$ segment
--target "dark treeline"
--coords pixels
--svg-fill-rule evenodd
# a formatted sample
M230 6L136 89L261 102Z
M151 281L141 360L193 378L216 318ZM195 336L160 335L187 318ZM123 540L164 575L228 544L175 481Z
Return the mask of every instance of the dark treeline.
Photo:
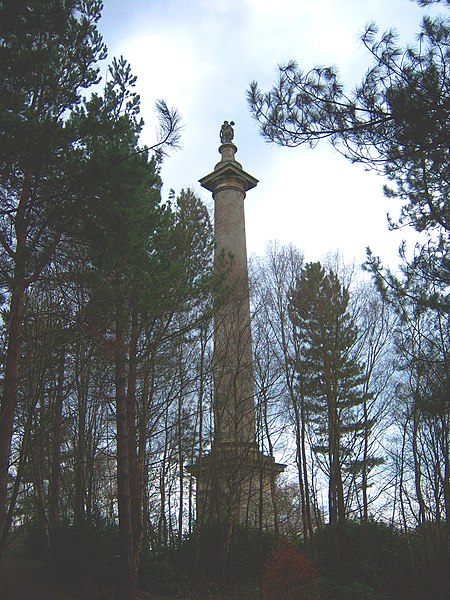
M0 560L17 539L82 595L107 587L124 600L135 598L138 587L185 598L213 592L215 552L221 541L212 530L199 537L195 519L195 480L186 468L209 450L213 433L212 308L222 286L213 273L213 233L207 209L189 188L163 200L159 168L166 152L178 145L179 115L159 101L161 136L150 149L140 144L141 119L133 74L124 58L112 60L103 90L99 84L99 63L107 54L97 28L102 6L98 0L6 0L1 5L0 199L1 373L0 456ZM272 527L263 531L251 521L234 530L234 546L227 565L229 580L261 584L266 597L409 599L448 598L450 482L449 448L448 205L448 167L436 141L429 180L423 156L403 143L387 150L387 173L402 199L413 198L403 214L421 230L430 230L430 241L395 276L369 254L365 275L334 257L310 264L298 249L273 244L251 266L257 434L261 448L289 466L273 491L276 500ZM448 29L431 32L447 53ZM253 86L254 102L263 101ZM428 197L419 194L426 182Z

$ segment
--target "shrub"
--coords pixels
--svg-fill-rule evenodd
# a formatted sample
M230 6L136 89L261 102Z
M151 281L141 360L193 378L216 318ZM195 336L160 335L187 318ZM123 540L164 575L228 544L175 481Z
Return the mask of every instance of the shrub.
M119 549L119 541L117 528L106 524L92 524L82 529L71 526L60 526L53 531L52 538L52 557L49 566L60 582L71 589L78 591L96 590L102 588L107 584L114 587Z
M262 584L263 594L264 600L318 600L316 570L314 563L304 555L300 553L295 545L284 540L282 540L268 560L265 566Z
M235 526L230 540L226 560L226 580L242 581L251 580L259 582L262 570L266 561L272 550L274 542L273 534L242 526ZM197 530L192 536L184 541L183 545L172 554L172 558L183 571L190 573L195 571L203 576L219 581L222 567L226 542L226 532L217 525L209 525ZM196 555L199 561L195 563ZM199 551L197 556L197 544Z
M182 574L171 561L161 558L147 556L142 558L139 573L139 585L143 590L162 595L181 597L186 596L185 591L188 587L188 582L185 575Z

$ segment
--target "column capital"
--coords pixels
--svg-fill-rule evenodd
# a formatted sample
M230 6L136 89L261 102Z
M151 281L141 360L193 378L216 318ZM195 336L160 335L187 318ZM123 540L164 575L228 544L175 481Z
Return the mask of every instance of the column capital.
M225 188L229 186L233 187L238 186L245 192L253 188L257 185L258 181L256 178L244 171L237 161L229 161L223 162L221 161L212 172L199 180L199 183L205 188L214 194L218 188Z

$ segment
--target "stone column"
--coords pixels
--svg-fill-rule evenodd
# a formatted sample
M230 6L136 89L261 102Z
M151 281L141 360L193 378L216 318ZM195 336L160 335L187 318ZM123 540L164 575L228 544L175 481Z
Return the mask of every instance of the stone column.
M213 172L200 180L201 185L213 193L215 216L215 269L217 274L222 276L221 292L217 298L214 327L215 435L215 442L248 443L255 443L254 382L253 378L251 328L244 206L246 192L256 186L257 180L243 170L241 165L235 160L236 146L230 142L224 142L219 149L222 157Z
M240 523L252 526L274 526L272 493L274 478L285 468L259 450L256 439L255 408L250 309L244 206L245 193L257 185L258 180L244 171L235 157L238 148L232 143L233 133L232 124L225 122L221 130L220 160L212 172L200 180L201 185L213 193L215 216L215 270L221 281L216 299L214 323L214 439L211 451L187 468L197 479L197 518L200 523L215 522L221 524Z

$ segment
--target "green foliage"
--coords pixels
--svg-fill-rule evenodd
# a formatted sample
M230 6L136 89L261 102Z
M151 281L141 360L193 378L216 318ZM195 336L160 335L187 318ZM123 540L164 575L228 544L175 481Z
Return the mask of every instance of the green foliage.
M49 564L49 569L67 589L81 591L97 591L106 587L114 587L116 583L119 548L119 534L116 526L100 522L92 522L82 529L71 526L60 525L51 532L51 540L52 554Z
M93 94L91 99L73 113L69 125L74 131L81 131L81 138L72 145L73 158L78 170L76 178L80 183L77 203L71 219L71 235L82 242L86 250L86 274L94 294L92 302L106 318L114 303L104 304L120 293L123 298L132 296L135 307L154 315L175 310L188 297L195 298L194 288L201 290L212 253L212 234L208 214L201 202L190 190L182 191L175 204L162 202L160 194L161 183L157 157L150 155L149 149L139 143L142 122L139 116L139 97L134 90L136 78L132 75L128 63L122 58L113 61L103 95Z
M221 570L223 566L224 550L226 543L226 533L221 527L212 525L198 530L183 541L182 546L170 547L162 552L144 551L141 562L139 580L141 588L155 593L185 598L207 597L217 592L222 585L227 589L257 589L263 568L273 548L274 535L244 527L235 527L227 552L225 581L222 580Z
M272 534L238 526L233 530L231 539L227 538L227 533L219 526L210 525L199 529L183 541L182 545L170 548L161 553L150 553L143 557L140 579L142 585L155 592L168 593L170 589L178 588L178 596L184 598L208 597L220 589L233 590L252 590L252 594L258 586L263 567L273 548L274 538ZM155 581L151 573L157 573L161 580Z
M354 522L347 523L346 542L342 545L339 565L335 559L335 534L330 527L315 532L317 555L313 561L303 554L297 543L284 540L277 543L272 535L239 527L233 537L225 588L237 590L255 589L261 583L264 600L286 599L357 600L424 600L431 598L446 599L448 574L445 556L445 542L440 538L437 524L431 524L407 533L381 522L371 521L364 525ZM70 590L94 592L114 588L117 582L118 531L116 527L98 520L82 530L72 526L60 525L52 533L52 556L48 564L49 572L57 576L62 585ZM139 585L142 590L165 596L192 599L219 594L217 565L223 546L220 529L204 531L201 543L200 564L196 564L197 540L195 535L185 540L181 547L170 547L162 553L144 549L139 570ZM39 532L32 522L27 528L26 555L41 560Z
M144 554L141 559L139 575L139 585L141 589L157 594L180 598L185 597L189 597L190 581L186 574L180 570L174 562L165 558L152 556L151 554Z
M256 82L252 82L248 95L251 111L260 124L262 133L267 139L289 147L306 143L313 146L321 139L328 138L335 147L353 162L361 162L388 175L397 185L397 194L409 203L404 207L402 221L410 220L418 230L439 225L448 227L448 211L445 200L448 196L449 174L447 146L447 136L449 117L448 99L450 82L446 65L449 55L449 20L438 16L433 20L426 16L422 22L419 47L398 47L395 31L387 31L378 39L376 25L370 24L362 36L362 41L374 61L360 84L350 93L346 93L335 68L320 66L305 72L293 61L279 68L279 80L270 92L264 94L260 91Z
M303 267L289 295L289 314L295 329L297 352L294 364L297 382L296 389L299 397L304 399L308 419L314 432L313 448L317 455L323 455L322 468L329 477L329 507L330 521L335 524L344 520L343 479L344 466L352 466L352 437L363 428L357 410L364 400L363 391L364 376L362 366L352 354L357 336L357 328L353 320L349 305L349 292L332 270L325 271L319 263L309 263Z
M96 61L105 57L106 50L97 29L102 6L100 0L45 0L3 0L1 4L0 32L1 36L1 75L3 83L0 98L0 124L3 167L7 166L9 161L19 160L25 162L28 166L42 164L43 157L48 158L47 151L52 148L52 141L63 125L63 113L80 102L80 92L98 81L99 68ZM2 172L2 182L6 173Z
M332 271L326 272L319 263L309 263L301 271L296 284L290 293L290 316L297 332L301 363L297 366L301 392L308 398L310 407L313 413L326 411L325 400L337 402L341 408L351 407L361 402L359 387L363 381L361 365L349 355L357 337L357 330L349 310L349 290L339 282L338 276Z
M243 526L235 528L232 541L228 571L231 578L244 581L248 579L252 580L258 578L261 573L268 556L272 549L275 542L275 537L273 533L261 531Z
M80 103L82 91L98 81L98 61L105 57L106 50L96 27L102 7L100 0L49 0L43 3L39 0L4 0L0 6L0 76L3 82L0 94L0 241L4 248L2 263L9 270L14 267L17 226L25 227L27 246L27 276L39 271L48 263L61 234L62 216L73 200L74 187L68 160L68 149L75 133L66 126L67 115ZM18 220L13 220L20 205L22 213Z
M406 600L445 597L446 582L447 576L443 567L444 553L437 540L426 548L423 543L423 538L419 531L406 533L394 527L380 522L370 521L366 524L348 523L346 533L346 540L340 549L341 555L338 566L333 552L334 534L330 528L315 532L318 552L317 562L321 581L320 586L323 600L358 600L365 597L378 600ZM436 567L430 568L430 550L433 555L432 562Z
M84 249L85 261L83 278L89 289L91 320L95 320L103 328L107 328L118 301L124 309L132 302L136 309L156 314L169 308L164 305L166 287L172 273L167 267L166 257L171 255L172 249L166 254L166 240L174 220L170 205L162 203L160 195L161 182L156 158L149 156L149 149L138 144L142 123L139 114L139 96L134 92L135 79L127 62L122 58L114 61L110 69L110 78L105 86L103 95L95 94L73 113L69 125L73 130L81 132L82 137L73 144L71 151L78 170L76 178L80 183L77 196L78 200L69 223L71 236L79 241Z
M428 279L429 287L439 286L441 290L431 289L430 302L436 302L436 295L445 295L444 306L448 309L448 295L450 255L448 236L450 225L449 195L450 187L450 171L448 145L450 80L448 66L450 55L450 22L447 15L433 18L425 16L422 22L416 46L399 47L395 31L390 30L379 36L375 24L368 25L361 39L373 62L361 82L353 91L347 93L336 68L320 66L304 72L294 60L279 68L279 79L269 93L262 93L255 81L250 85L248 97L251 113L259 121L263 137L284 146L315 145L320 139L328 139L336 149L353 162L363 163L366 168L378 170L391 182L385 189L387 196L398 198L402 203L399 225L407 224L428 234L427 243L418 248L412 261L404 257L407 279L421 273ZM380 273L380 265L369 255L370 266L374 272ZM432 4L434 0L418 0L421 6ZM391 227L399 226L390 220Z
M121 58L110 67L110 79L105 86L103 98L96 94L72 115L69 126L81 133L82 139L73 143L72 152L79 171L76 177L80 184L79 200L74 217L74 235L86 241L90 248L91 259L94 265L109 271L124 267L133 256L133 261L144 260L150 235L158 218L160 197L159 190L161 185L154 160L149 160L146 148L139 148L138 139L142 124L139 118L139 98L133 90L135 79L131 74L129 65Z

